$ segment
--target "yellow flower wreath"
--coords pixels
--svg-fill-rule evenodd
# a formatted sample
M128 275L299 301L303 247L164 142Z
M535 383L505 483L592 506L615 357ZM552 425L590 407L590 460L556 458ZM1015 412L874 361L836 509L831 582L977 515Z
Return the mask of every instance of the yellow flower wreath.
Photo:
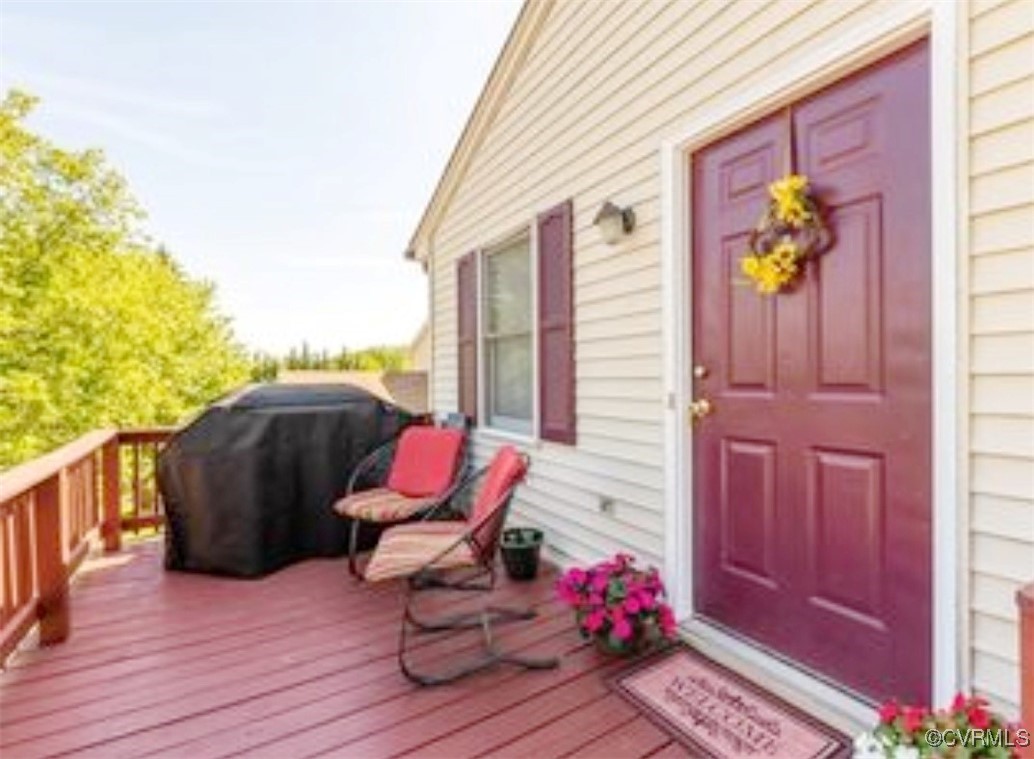
M758 292L772 295L792 283L800 273L808 256L814 253L817 245L824 240L828 243L829 235L819 215L818 208L810 193L808 178L804 175L790 174L770 184L768 191L771 200L751 237L749 252L741 261L742 272L753 282ZM808 239L804 245L795 238L802 232Z

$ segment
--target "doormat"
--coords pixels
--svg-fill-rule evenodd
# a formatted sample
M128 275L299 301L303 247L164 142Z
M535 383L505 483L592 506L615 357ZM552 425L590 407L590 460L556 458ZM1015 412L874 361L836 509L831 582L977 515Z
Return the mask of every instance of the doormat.
M629 668L615 676L612 682L614 688L691 750L714 758L767 757L774 759L803 759L848 756L848 738L724 667L684 647L677 647Z

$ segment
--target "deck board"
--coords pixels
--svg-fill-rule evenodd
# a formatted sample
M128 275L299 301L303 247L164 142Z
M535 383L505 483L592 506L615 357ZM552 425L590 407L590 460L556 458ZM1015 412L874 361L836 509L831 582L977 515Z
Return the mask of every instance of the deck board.
M554 602L550 570L532 584L501 583L492 601L537 607L537 620L500 627L501 644L534 655L562 655L559 670L532 673L502 666L448 686L426 689L413 686L398 673L394 650L402 595L398 584L364 585L348 579L342 560L316 560L295 565L261 580L237 580L162 571L159 543L145 543L87 565L72 593L73 635L67 643L51 648L19 651L0 678L0 753L7 759L64 756L104 759L141 756L196 759L235 756L288 758L313 756L384 757L564 756L644 756L662 750L666 756L681 754L679 746L608 689L605 679L620 665L585 646L575 633L569 612ZM477 652L478 634L421 636L415 659L426 664L459 661ZM436 612L463 610L485 600L470 595L438 593L430 602Z

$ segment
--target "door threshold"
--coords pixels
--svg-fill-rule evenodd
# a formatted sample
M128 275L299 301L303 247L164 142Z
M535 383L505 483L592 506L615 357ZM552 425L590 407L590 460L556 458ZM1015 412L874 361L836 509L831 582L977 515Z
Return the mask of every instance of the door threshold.
M680 625L681 636L684 641L715 661L776 695L810 715L853 738L860 733L871 729L877 722L876 704L792 664L788 660L758 646L703 618L693 617Z

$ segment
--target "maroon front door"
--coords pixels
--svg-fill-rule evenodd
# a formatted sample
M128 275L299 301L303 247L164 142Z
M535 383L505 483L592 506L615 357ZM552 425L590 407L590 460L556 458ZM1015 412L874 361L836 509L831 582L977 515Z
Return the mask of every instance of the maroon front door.
M858 692L877 698L893 696L921 704L929 700L931 675L931 358L930 147L927 46L925 41L692 155L694 395L712 401L713 412L695 423L694 592L697 612ZM808 268L797 288L774 295L759 295L739 274L748 234L766 203L768 183L791 171L806 174L826 208L836 244Z

